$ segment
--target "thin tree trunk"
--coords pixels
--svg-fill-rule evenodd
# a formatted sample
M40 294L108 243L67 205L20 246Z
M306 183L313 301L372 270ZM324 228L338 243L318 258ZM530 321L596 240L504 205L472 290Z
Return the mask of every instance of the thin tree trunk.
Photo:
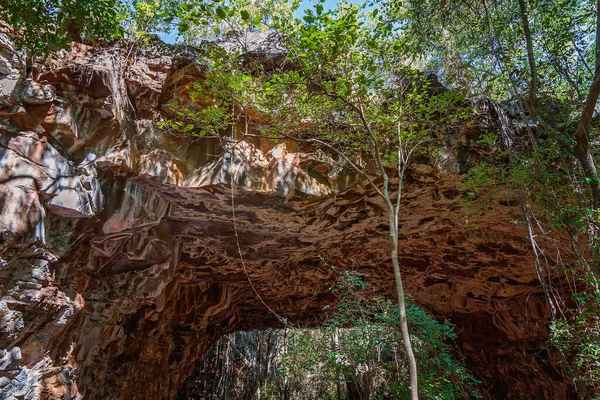
M362 107L359 108L359 115L364 128L368 132L374 146L374 157L384 180L382 190L378 190L372 180L369 180L370 183L383 198L387 206L389 219L389 228L391 248L391 255L398 297L398 302L400 314L400 328L402 337L404 344L409 367L411 400L418 400L418 375L416 363L411 343L406 314L406 306L404 289L399 265L398 252L398 215L401 201L402 185L403 176L405 169L399 167L401 162L407 165L408 159L410 152L406 155L406 160L402 155L401 150L402 146L401 137L399 136L398 164L399 168L399 184L395 209L391 200L389 192L389 178L386 172L381 159L381 153L375 136L366 120Z
M217 343L216 357L215 355L216 360L214 369L213 380L211 386L211 396L214 397L216 390L217 381L221 378L216 378L220 375L219 372L221 371L219 371L221 367L219 366L221 347L221 341L220 339Z
M336 354L336 386L337 400L342 400L341 387L341 380L338 363L339 363L339 356L338 354L340 350L339 347L339 334L338 327L335 327L332 333L332 344L333 350Z
M524 0L518 0L523 28L526 41L527 54L531 77L529 87L528 111L532 112L535 108L535 105L537 101L537 96L538 78L535 60L533 50L533 46L527 10L527 6Z
M261 398L261 382L262 378L261 373L261 353L263 349L263 340L261 332L256 332L256 353L252 367L253 385L255 386L251 392L254 396L249 396L250 399L255 396L259 399Z
M398 300L400 315L400 328L403 340L408 361L410 377L410 382L411 400L418 400L418 379L416 362L411 343L406 314L406 310L405 295L400 271L398 255L398 227L396 223L394 209L389 198L389 195L386 189L385 194L387 198L390 228L391 256L396 284L397 290Z
M575 135L576 142L574 151L577 158L581 165L591 191L594 209L600 209L600 182L594 159L589 148L589 137L590 127L600 92L600 77L597 77L593 83L589 91Z
M595 64L594 79L598 78L600 74L600 0L597 0L596 7L596 14L597 12L596 21L596 28L595 49Z

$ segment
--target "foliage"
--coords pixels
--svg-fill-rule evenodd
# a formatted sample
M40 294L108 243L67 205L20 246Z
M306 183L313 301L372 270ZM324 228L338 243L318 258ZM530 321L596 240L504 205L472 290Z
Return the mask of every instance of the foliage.
M293 18L294 11L301 3L297 0L286 1L270 0L228 0L224 1L212 0L208 1L200 0L163 0L165 13L163 21L176 27L178 33L186 44L200 45L208 41L215 41L228 36L229 34L247 30L263 32L269 29L273 22L273 18Z
M162 123L166 127L205 135L230 126L232 139L236 136L234 127L240 115L247 121L248 107L265 122L257 134L249 132L247 126L240 137L261 136L290 139L311 144L338 159L339 163L359 173L385 201L390 223L391 257L398 293L401 329L408 359L413 398L417 395L417 368L412 352L405 315L405 299L397 253L398 241L398 219L404 175L410 161L417 151L427 150L425 144L437 138L437 130L442 126L451 126L470 116L470 104L465 101L465 93L459 90L449 91L433 86L434 80L404 65L401 61L406 54L396 38L394 25L380 18L377 11L365 12L363 7L343 3L333 10L325 11L322 3L318 3L301 19L273 16L272 26L277 30L276 38L285 50L285 55L268 52L257 56L272 60L253 62L254 53L242 42L233 47L209 45L204 60L209 66L204 82L191 95L200 101L185 109L175 108L181 120ZM215 20L228 23L238 15L237 11L219 6L214 10ZM388 169L394 171L398 181L394 196L390 192ZM242 20L252 25L249 11L243 9L238 11ZM375 184L372 175L382 176L383 184Z
M461 92L446 92L439 96L429 96L427 79L416 71L402 65L401 59L405 55L396 41L392 26L379 21L375 12L368 14L355 5L341 6L326 13L318 4L315 11L307 10L303 20L278 21L280 31L284 32L285 46L294 67L289 70L279 72L269 80L274 92L271 98L273 129L279 132L283 130L300 134L304 131L324 141L335 144L348 153L368 152L372 162L378 157L390 160L397 159L398 148L409 142L412 146L428 138L434 121L441 123L445 115L458 115L450 111L461 101Z
M266 69L264 63L249 64L241 57L248 49L242 44L235 50L225 50L217 44L204 46L202 61L207 65L204 82L196 84L192 91L193 106L187 109L174 105L181 120L165 121L165 127L191 130L190 124L194 125L196 133L209 133L225 132L250 109L260 114L269 122L262 127L261 134L273 137L293 135L296 139L316 139L332 145L351 159L363 151L373 153L376 147L391 167L397 159L398 147L429 140L431 131L444 124L456 124L470 116L470 109L461 90L445 91L433 96L427 77L402 65L403 51L395 41L392 27L379 22L376 13L367 14L355 5L341 5L337 9L325 12L319 3L313 12L310 8L303 20L293 19L286 15L272 18L272 25L277 28L286 52L285 64ZM255 24L249 19L253 12L221 6L213 10L215 20L235 26L247 20L247 30Z
M301 391L303 387L310 386L310 396L334 398L335 384L339 383L361 393L360 398L409 398L408 374L402 353L398 306L376 294L363 275L355 271L340 272L340 281L331 291L337 296L336 307L320 330L300 329L291 332L291 342L283 358L282 371L289 376L290 382L297 382L296 390ZM455 338L452 325L448 323L440 323L412 302L407 306L407 314L419 367L420 392L423 397L433 399L479 398L475 388L476 380L468 374L463 365L452 356L451 348L447 343ZM307 386L306 377L313 377Z
M170 26L165 21L170 15L170 9L167 1L155 0L134 0L128 4L126 15L124 18L124 26L131 39L144 43L149 41L153 34L160 31L166 31L170 30Z
M282 350L282 345L285 341L284 331L275 329L267 329L262 331L237 332L226 335L218 341L216 345L207 351L197 363L193 374L194 380L194 385L188 385L180 390L176 399L258 399L262 400L284 398L281 394L285 392L283 385L285 384L278 372L277 363Z
M398 307L388 300L378 296L362 274L355 271L339 272L339 280L331 290L337 300L323 311L329 316L321 326L314 328L303 328L288 326L284 329L233 333L226 336L200 360L195 371L194 390L189 390L183 398L289 399L392 398L407 398L409 389L406 365L403 360ZM469 374L462 362L453 356L452 342L455 336L452 325L448 322L440 323L416 305L409 303L408 315L419 364L421 396L430 399L480 398L477 389L478 381Z
M437 70L447 83L470 88L473 93L490 95L497 99L502 100L522 95L530 79L523 28L517 2L513 0L505 0L492 2L468 1L401 1L391 0L385 3L386 16L400 22L406 46L425 69ZM595 25L595 4L587 1L543 2L527 2L528 13L533 38L536 62L539 72L542 94L574 106L584 99L585 92L593 76L594 53L589 49L593 39L593 31L589 28Z
M600 291L596 288L573 296L579 306L571 311L574 319L558 319L551 327L551 336L550 343L565 353L572 355L569 361L570 372L574 378L576 385L582 385L581 392L600 393Z
M436 71L447 84L469 88L471 93L488 95L499 101L521 122L521 130L513 128L519 140L501 149L505 156L495 152L469 171L465 188L473 204L484 204L490 195L512 198L521 206L524 225L529 228L533 254L538 266L538 275L554 314L551 343L562 352L566 364L575 378L578 392L583 397L599 394L597 346L600 330L597 320L600 302L598 296L598 213L596 155L598 151L597 122L591 118L585 123L585 113L581 113L581 103L587 98L593 110L598 92L592 84L597 75L599 60L596 2L574 0L558 2L501 0L493 2L432 0L422 1L401 1L389 0L381 13L401 26L402 39L416 64L425 69ZM533 86L535 67L539 81L532 109L522 105L526 90ZM554 281L565 275L574 282L569 291L560 291ZM567 236L570 240L570 249L557 248L556 243ZM526 19L531 36L527 40ZM499 193L497 184L504 189Z
M9 25L14 31L13 36L18 49L25 50L30 55L45 55L65 47L74 39L74 34L88 40L93 39L112 41L122 36L122 30L120 17L122 9L118 0L3 0L0 4L0 20Z
M230 64L223 61L231 56L217 45L206 49L204 60L208 67L203 80L194 82L190 92L190 99L193 105L192 107L175 102L170 106L172 111L178 116L174 119L167 119L159 121L159 127L168 129L179 134L191 134L201 137L207 136L216 137L225 135L235 137L235 129L238 123L245 123L246 129L242 131L247 133L247 124L250 120L249 112L257 108L262 89L260 80L255 79L250 73L239 68L237 63Z

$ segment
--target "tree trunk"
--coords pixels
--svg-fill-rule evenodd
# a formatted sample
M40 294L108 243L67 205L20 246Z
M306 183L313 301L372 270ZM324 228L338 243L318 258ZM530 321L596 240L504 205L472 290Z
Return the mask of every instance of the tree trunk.
M594 79L597 79L600 74L600 0L597 0L596 7L597 16L596 17L596 24L595 53L595 64Z
M533 46L527 10L527 6L524 0L518 0L523 28L526 41L527 54L531 77L529 87L528 112L529 110L531 114L535 108L535 105L537 101L537 94L538 78L535 60L533 50Z
M388 206L390 239L391 247L391 256L396 284L397 290L398 300L400 315L400 328L408 361L410 377L410 382L411 400L418 400L418 379L416 362L411 343L406 314L406 310L405 295L400 271L398 255L398 227L395 218L394 209L389 199L389 196L386 191Z
M589 149L589 135L590 127L598 98L600 94L600 77L597 77L593 83L589 91L575 135L576 142L574 152L581 165L591 191L593 204L593 209L600 209L600 182L594 159Z
M338 327L335 327L332 334L332 346L333 350L336 354L336 386L337 400L342 400L341 383L341 378L339 370L339 353L340 349L339 344L339 334Z

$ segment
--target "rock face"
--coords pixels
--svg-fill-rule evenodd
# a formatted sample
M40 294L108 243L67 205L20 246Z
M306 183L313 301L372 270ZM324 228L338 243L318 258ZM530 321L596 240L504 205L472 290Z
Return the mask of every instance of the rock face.
M75 43L70 50L36 68L29 80L19 76L19 65L10 54L0 54L0 354L0 399L170 399L193 370L194 362L222 333L280 325L277 315L305 324L317 323L336 275L321 262L363 271L381 294L394 295L383 202L353 177L328 167L316 154L304 153L292 143L276 146L261 141L222 145L215 141L175 137L157 129L153 121L169 112L168 103L185 96L185 84L201 78L190 51L157 44L140 50L133 61L124 59L128 48L96 49ZM462 206L461 174L475 148L471 141L477 133L464 129L447 135L448 151L444 170L425 163L413 165L408 177L401 226L400 256L407 292L432 313L456 323L459 347L491 398L568 398L568 379L557 369L556 355L544 350L549 312L533 263L525 228L512 222L521 218L518 203L509 196L478 211Z

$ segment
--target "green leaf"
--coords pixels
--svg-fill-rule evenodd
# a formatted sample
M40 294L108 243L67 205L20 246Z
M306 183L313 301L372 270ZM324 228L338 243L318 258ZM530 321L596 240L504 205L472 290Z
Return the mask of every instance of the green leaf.
M226 19L227 18L227 14L223 8L219 7L216 9L216 13L218 17L222 19Z
M240 11L241 17L244 21L248 21L250 19L250 15L248 11L246 10L242 10Z

